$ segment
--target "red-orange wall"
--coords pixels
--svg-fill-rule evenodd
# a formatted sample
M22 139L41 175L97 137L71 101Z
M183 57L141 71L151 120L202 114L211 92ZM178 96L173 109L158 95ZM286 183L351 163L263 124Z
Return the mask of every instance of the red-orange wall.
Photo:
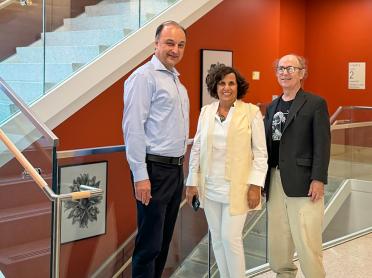
M306 35L305 39L306 45L306 49L305 53L309 60L309 76L306 82L306 87L313 90L327 99L330 111L334 112L338 106L353 105L372 105L372 91L371 87L372 79L372 38L371 34L372 18L372 1L368 0L329 0L325 1L319 0L308 0L306 8L307 12ZM348 70L348 62L367 62L366 67L366 90L350 90L347 88Z
M278 26L280 31L279 36L279 51L278 56L282 56L289 53L295 53L301 55L305 55L305 37L306 15L306 1L302 0L286 0L284 1L280 1L280 15L279 13L280 20Z

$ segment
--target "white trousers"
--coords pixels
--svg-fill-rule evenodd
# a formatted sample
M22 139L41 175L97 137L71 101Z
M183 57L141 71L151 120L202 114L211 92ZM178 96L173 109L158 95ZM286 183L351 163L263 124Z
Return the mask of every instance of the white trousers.
M229 210L229 204L217 202L205 198L204 208L209 228L211 233L213 249L220 275L221 278L241 278L245 277L245 261L242 237L242 233L247 214L246 213L241 215L231 216Z
M322 261L322 228L324 212L324 199L312 202L309 197L287 197L283 190L280 175L280 171L276 169L272 169L271 174L270 193L267 205L268 211L268 236L269 264L273 271L277 273L277 278L296 278L297 268L293 262L293 256L296 249L303 274L307 278L325 278L325 273Z

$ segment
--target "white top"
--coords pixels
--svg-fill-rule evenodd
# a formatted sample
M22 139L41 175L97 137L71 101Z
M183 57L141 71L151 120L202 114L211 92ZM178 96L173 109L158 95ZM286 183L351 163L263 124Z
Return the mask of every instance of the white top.
M225 179L225 166L226 148L227 134L229 127L235 108L231 107L225 121L222 122L217 114L215 115L211 164L205 180L205 197L212 200L224 203L229 203L229 198L230 182ZM267 157L265 133L261 112L258 111L253 120L251 125L252 133L252 154L253 161L251 170L246 184L253 184L263 187L267 171ZM199 164L199 156L190 156L190 169L195 169ZM200 149L200 128L198 127L199 132L195 135L194 144L198 144L196 149ZM192 186L192 184L188 184L187 185Z

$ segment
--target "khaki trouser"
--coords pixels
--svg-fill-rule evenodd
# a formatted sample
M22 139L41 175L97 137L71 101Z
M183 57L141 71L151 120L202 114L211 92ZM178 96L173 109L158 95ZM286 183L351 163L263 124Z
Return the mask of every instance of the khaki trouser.
M293 262L293 257L295 250L297 252L301 268L306 278L322 278L326 276L322 262L322 228L324 212L324 199L318 201L314 203L307 197L287 197L284 193L280 177L280 171L276 169L271 169L271 176L270 193L268 204L268 236L269 264L273 271L277 273L277 278L296 278L297 268Z

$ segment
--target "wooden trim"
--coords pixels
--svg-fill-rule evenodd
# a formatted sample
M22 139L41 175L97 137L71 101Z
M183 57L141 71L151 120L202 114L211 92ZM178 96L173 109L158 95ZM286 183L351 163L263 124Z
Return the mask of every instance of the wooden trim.
M6 0L0 3L0 10L7 7L8 6L16 2L15 0Z
M346 124L333 125L331 126L331 130L349 129L353 128L366 127L372 126L372 121L367 121L369 122L361 122Z

